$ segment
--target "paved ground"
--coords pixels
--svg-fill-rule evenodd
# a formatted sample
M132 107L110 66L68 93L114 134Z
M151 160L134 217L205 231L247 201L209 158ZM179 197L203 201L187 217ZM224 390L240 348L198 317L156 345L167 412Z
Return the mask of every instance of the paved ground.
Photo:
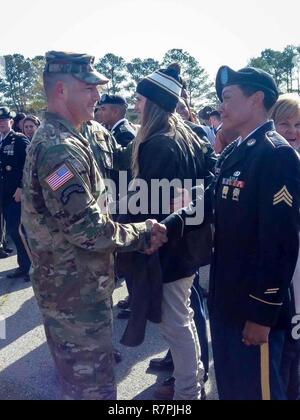
M9 281L5 278L8 271L16 267L16 257L11 257L5 260L0 260L0 317L5 318L7 335L5 340L0 340L0 400L52 400L59 399L59 387L53 363L46 344L41 319L30 284L24 283L20 280ZM159 375L146 372L150 358L164 356L167 347L165 343L160 337L157 326L149 324L146 339L143 345L134 349L129 349L121 346L118 342L126 326L126 321L115 320L116 347L122 352L123 362L116 367L118 383L118 396L120 400L152 400L155 384L161 382L168 374ZM214 380L212 378L207 386L208 399L216 399ZM123 285L115 291L114 298L115 303L126 296L126 290ZM203 282L207 279L207 268L203 272Z

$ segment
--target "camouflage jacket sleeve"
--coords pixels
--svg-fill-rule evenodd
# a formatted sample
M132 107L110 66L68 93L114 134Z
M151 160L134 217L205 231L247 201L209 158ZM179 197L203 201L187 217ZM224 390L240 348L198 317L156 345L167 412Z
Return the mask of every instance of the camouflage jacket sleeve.
M140 224L123 225L115 223L106 215L102 213L96 201L97 191L96 187L98 172L93 170L93 165L88 156L81 153L69 146L60 144L49 148L46 152L39 155L37 166L37 173L47 208L56 221L61 231L69 242L78 247L92 251L103 252L144 250L147 246L148 240L148 233L144 223Z

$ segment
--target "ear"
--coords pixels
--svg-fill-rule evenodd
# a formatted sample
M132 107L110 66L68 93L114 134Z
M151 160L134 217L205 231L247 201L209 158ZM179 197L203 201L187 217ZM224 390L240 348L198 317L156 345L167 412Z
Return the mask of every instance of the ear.
M66 90L66 85L65 83L61 81L57 81L56 85L55 86L55 96L57 97L61 97L65 96Z
M253 102L254 106L263 105L264 100L265 96L264 92L260 91L258 91L254 93L252 97L253 98Z

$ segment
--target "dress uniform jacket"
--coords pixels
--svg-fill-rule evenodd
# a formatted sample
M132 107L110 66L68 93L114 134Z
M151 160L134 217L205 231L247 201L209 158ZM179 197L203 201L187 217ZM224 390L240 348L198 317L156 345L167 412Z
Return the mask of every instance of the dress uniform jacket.
M287 301L288 289L294 274L299 248L300 169L299 159L296 153L280 135L276 133L272 122L268 122L240 144L236 142L224 152L217 170L217 180L215 186L215 250L210 283L210 296L209 303L212 316L243 325L247 320L270 327L279 327L283 321Z
M215 228L214 253L211 272L209 305L211 316L243 327L246 321L251 321L265 326L285 328L290 319L290 302L288 296L288 290L295 270L299 249L300 170L299 156L275 130L273 122L267 122L241 144L234 142L223 152L216 169L216 180L205 195L205 210L209 212L211 192L213 191L215 212L214 218ZM186 220L190 215L184 210L179 214L173 214L163 221L167 227L169 239L177 238L184 232L198 228L187 226Z
M129 146L127 145L134 140L136 136L136 130L132 124L126 119L122 119L114 128L113 127L112 134L116 140L121 146L125 147Z
M22 188L22 182L23 170L26 157L26 151L29 141L24 135L11 131L3 141L0 146L0 204L2 201L2 206L4 207L14 200L13 197L17 189L18 188Z

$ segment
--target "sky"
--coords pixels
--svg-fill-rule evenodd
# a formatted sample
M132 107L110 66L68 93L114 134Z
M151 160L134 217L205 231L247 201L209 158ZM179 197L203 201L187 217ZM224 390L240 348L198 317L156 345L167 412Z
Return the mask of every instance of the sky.
M145 58L151 57L160 61L168 50L174 48L184 49L194 56L213 78L220 66L226 64L236 69L243 67L251 57L259 56L262 51L267 48L282 50L289 44L300 45L300 2L295 0L252 0L248 2L240 0L77 0L15 0L11 2L1 2L0 11L0 56L19 52L27 57L42 55L49 50L63 50L90 53L98 58L108 53L118 54L128 61L136 57Z

